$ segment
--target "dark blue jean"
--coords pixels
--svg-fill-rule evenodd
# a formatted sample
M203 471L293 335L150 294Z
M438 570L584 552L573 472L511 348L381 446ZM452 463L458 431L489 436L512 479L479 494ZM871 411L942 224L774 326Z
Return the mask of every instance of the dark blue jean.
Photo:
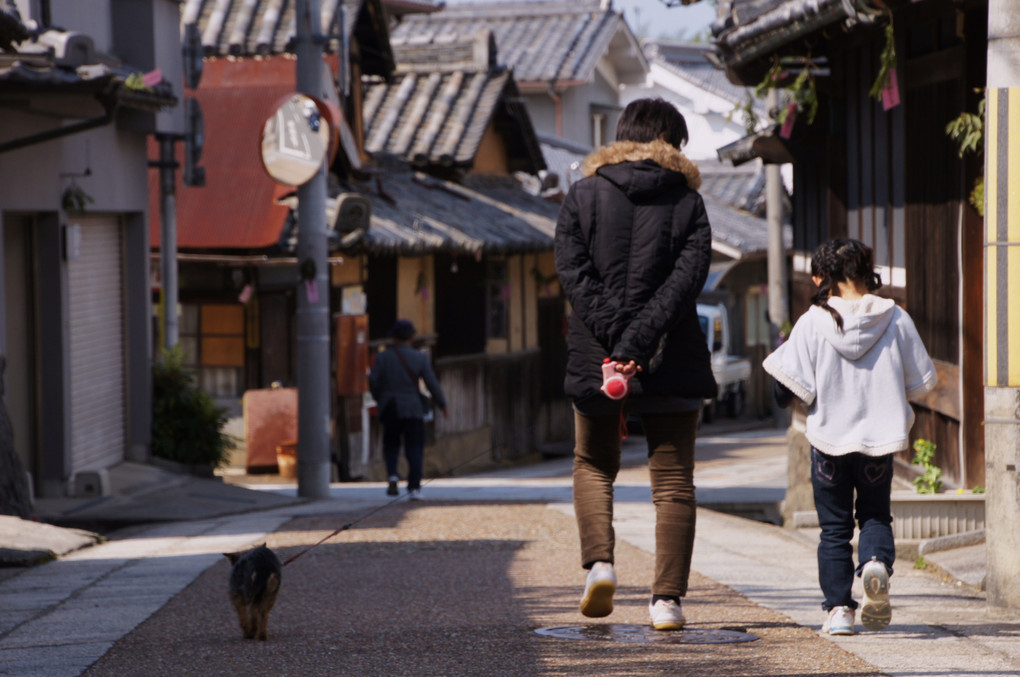
M399 418L391 413L394 408L390 408L380 417L383 427L382 446L388 477L399 476L397 471L401 444L402 441L408 465L407 489L412 490L420 488L423 472L423 464L425 437L424 421L419 418Z
M826 610L839 606L858 607L851 595L853 578L872 557L885 564L891 576L895 557L895 548L891 525L892 520L890 502L893 462L892 454L874 458L856 452L839 456L829 456L812 447L812 481L815 504L821 530L821 539L817 551L819 583L825 599L821 607ZM858 558L860 563L855 569L851 541L854 533L855 517L860 532L858 539Z

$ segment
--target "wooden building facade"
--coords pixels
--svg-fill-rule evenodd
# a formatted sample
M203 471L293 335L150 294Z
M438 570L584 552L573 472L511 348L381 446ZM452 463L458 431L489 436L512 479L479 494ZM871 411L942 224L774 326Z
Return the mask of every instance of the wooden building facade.
M749 4L738 0L724 5L714 31L730 79L749 85L758 84L773 64L782 63L794 77L805 66L813 71L819 108L813 124L807 124L802 110L789 139L778 140L794 158L792 316L796 317L807 308L813 287L808 276L810 256L816 246L830 237L854 237L873 248L884 285L879 293L893 298L910 313L939 371L939 387L915 405L916 421L911 436L936 442L937 459L948 485L968 487L984 484L982 353L982 217L967 198L981 172L981 157L960 159L956 143L947 135L947 124L964 112L977 112L984 85L987 3L940 1L873 3L864 1L820 3L817 13L797 0ZM894 83L885 85L887 100L871 95L888 45L886 26L892 26ZM902 452L900 471L905 473L913 452Z

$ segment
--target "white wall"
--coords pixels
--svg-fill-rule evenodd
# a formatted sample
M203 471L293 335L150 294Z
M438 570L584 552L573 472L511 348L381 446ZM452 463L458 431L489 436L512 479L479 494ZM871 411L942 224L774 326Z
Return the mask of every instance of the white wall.
M733 101L706 91L653 62L647 84L641 87L624 87L620 98L624 105L638 98L660 97L673 103L684 116L687 122L690 140L683 152L692 159L717 158L716 149L744 137L746 133L741 115L734 115L732 120L727 120L735 105Z

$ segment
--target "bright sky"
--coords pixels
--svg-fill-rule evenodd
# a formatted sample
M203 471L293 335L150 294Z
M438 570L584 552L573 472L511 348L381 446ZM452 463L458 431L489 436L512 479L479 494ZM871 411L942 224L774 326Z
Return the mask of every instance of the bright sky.
M702 0L691 5L668 8L662 0L613 0L613 7L623 13L629 26L638 37L682 39L689 40L700 34L709 36L708 26L716 17L716 6L707 0Z
M710 0L701 0L691 5L668 8L662 0L613 0L613 8L622 12L629 26L638 37L681 39L690 40L699 35L708 35L708 26L715 19L716 7ZM479 0L446 0L450 4Z

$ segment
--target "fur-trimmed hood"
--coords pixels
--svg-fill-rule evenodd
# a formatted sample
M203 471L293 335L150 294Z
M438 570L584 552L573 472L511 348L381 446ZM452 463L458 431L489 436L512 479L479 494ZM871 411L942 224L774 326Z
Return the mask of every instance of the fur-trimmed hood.
M652 161L664 169L682 174L686 179L688 186L695 191L701 187L700 171L695 163L670 144L661 140L655 141L642 143L630 141L619 141L597 150L586 157L582 167L583 177L593 176L601 167L628 162Z

